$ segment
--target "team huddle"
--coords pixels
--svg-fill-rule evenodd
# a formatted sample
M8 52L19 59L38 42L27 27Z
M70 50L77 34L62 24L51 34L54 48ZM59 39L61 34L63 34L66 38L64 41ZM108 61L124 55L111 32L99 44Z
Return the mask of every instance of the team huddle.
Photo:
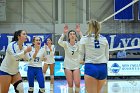
M86 93L100 93L102 88L106 81L107 73L107 63L109 59L109 48L108 43L106 38L100 34L100 29L101 27L99 22L93 19L88 22L88 30L84 36L80 30L80 25L76 25L76 30L68 30L68 25L64 25L64 30L61 36L58 41L59 45L64 48L65 53L64 64L64 70L66 78L68 85L68 93L80 93L80 82L81 78L80 73L80 64L84 64L85 66L84 76L85 84L85 89ZM45 93L45 74L49 66L50 70L50 90L53 91L54 85L54 75L55 61L54 57L55 53L55 47L52 42L52 38L47 38L47 40L43 47L41 47L41 41L40 37L37 36L33 38L31 46L27 46L23 44L27 39L27 35L26 31L22 30L17 30L14 34L12 41L7 47L5 58L3 60L0 69L0 93L8 93L10 85L11 84L13 85L16 93L24 93L24 91L22 79L20 73L18 69L19 62L21 59L26 61L27 63L28 61L28 66L27 77L29 85L28 93L33 93L34 91L34 79L35 77L37 81L39 86L39 90L38 93ZM64 41L64 36L67 36L68 40ZM80 36L80 40L78 42L78 35ZM44 63L43 68L42 66L42 62Z

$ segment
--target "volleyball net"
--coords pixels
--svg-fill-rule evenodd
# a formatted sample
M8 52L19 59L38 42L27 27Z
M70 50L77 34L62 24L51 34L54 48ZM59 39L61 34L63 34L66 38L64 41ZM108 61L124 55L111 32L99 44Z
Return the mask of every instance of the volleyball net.
M103 23L117 14L129 7L139 1L140 0L133 0L132 2L122 8L116 12L105 18L104 20L100 21L100 23Z

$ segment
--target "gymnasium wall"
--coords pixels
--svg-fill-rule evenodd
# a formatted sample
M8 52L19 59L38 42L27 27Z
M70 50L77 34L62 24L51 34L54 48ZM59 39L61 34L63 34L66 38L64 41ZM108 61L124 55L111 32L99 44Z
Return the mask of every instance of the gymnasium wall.
M65 22L69 25L69 29L74 29L77 22L81 25L81 30L84 34L87 29L87 21L92 18L96 19L99 21L101 21L107 17L114 13L114 0L38 0L3 0L1 1L6 1L6 5L5 12L6 20L4 21L0 21L0 33L7 33L11 32L12 33L16 30L20 29L24 29L28 31L28 33L54 33L57 35L62 33ZM135 4L134 5L134 14L136 18L135 17L133 21L117 21L112 18L111 18L104 23L102 25L102 33L140 33L139 28L140 30L139 22L137 18L138 12L138 3L137 3Z

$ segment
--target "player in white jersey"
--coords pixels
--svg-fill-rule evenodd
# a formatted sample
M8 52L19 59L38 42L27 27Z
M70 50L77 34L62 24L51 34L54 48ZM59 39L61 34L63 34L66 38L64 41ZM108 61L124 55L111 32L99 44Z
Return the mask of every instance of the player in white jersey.
M45 55L45 53L44 48L41 48L41 42L40 38L36 36L36 37L33 38L33 40L32 51L30 53L32 60L30 60L30 62L28 66L27 76L29 84L29 88L28 93L33 93L34 87L34 78L36 77L37 82L38 80L39 86L39 93L45 93L45 88L44 79L42 67L42 60L44 59Z
M80 65L79 52L80 48L79 50L80 46L78 45L80 45L77 40L77 36L75 31L74 30L70 30L69 33L68 31L68 27L66 24L64 28L64 32L61 36L58 42L58 44L64 48L65 52L64 66L65 76L66 74L66 79L68 83L68 88L69 86L68 90L69 92L67 93L73 93L73 81L75 85L75 93L79 93L80 89ZM83 34L80 31L80 27L78 24L76 27L76 31L81 35ZM68 32L68 36L68 41L63 41L64 37L65 36L67 32Z
M54 84L54 71L55 61L54 57L55 51L55 47L56 46L52 45L52 40L53 39L49 38L48 37L47 42L44 46L45 50L44 50L46 53L46 59L47 59L44 63L43 69L44 77L45 79L46 70L47 72L48 67L50 67L50 80L51 78L50 85L50 90L53 90Z
M7 46L6 54L4 60L2 62L0 69L0 93L8 93L8 91L11 83L12 85L13 83L14 88L16 93L24 93L24 90L21 76L18 68L19 64L19 60L24 58L29 59L28 55L28 51L29 52L31 51L31 47L28 47L24 45L24 43L27 39L27 36L26 31L22 30L19 30L14 33L14 36L11 43Z
M101 89L104 84L106 80L107 74L107 66L106 62L107 63L109 59L109 51L108 42L106 38L99 34L100 32L100 23L95 20L90 20L88 24L89 24L89 29L88 27L87 35L82 37L80 41L80 45L81 43L83 48L82 50L85 50L85 73L84 77L85 81L85 85L87 92L88 93L100 93ZM84 56L84 53L83 54Z

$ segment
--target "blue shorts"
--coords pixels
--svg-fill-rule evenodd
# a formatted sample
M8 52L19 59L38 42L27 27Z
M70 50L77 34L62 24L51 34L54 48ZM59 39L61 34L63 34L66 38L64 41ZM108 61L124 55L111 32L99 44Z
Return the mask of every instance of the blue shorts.
M0 76L5 75L7 75L14 76L6 72L0 70Z
M45 84L44 81L45 83L42 69L42 67L34 67L28 66L27 76L29 84L29 87L34 87L34 80L35 76L37 80L39 84L40 89L41 88L45 88Z
M106 63L96 64L90 63L86 63L85 66L85 74L90 76L99 80L103 80L103 79L107 78L107 64Z

